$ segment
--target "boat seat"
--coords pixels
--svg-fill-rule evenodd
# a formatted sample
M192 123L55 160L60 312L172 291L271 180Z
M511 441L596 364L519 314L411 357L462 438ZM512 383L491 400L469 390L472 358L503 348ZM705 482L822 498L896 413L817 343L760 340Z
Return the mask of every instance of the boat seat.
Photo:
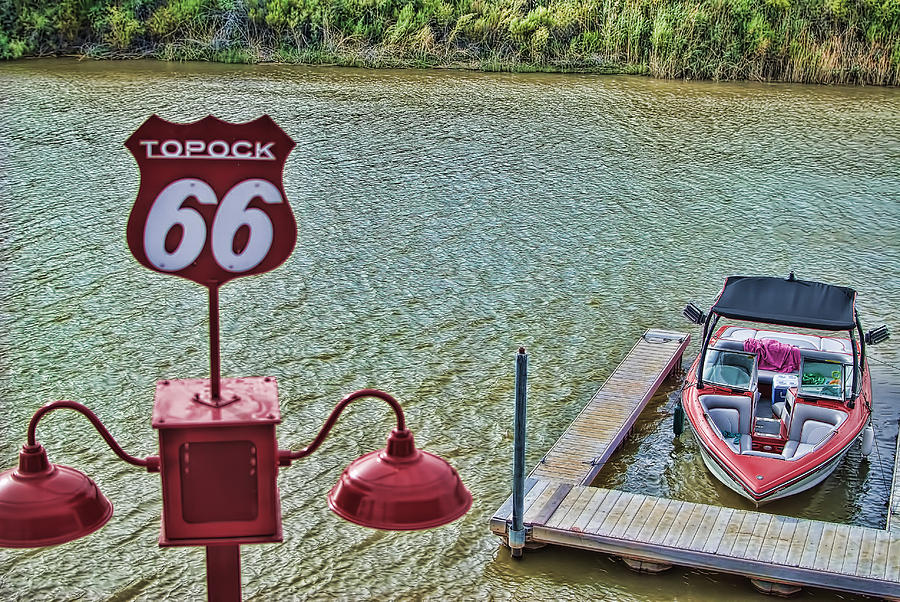
M782 421L788 427L790 423L790 414L787 408L789 404L792 409L796 401L795 391L789 388L785 394L785 399L786 400L772 403L772 411L774 416ZM774 398L774 388L773 390L773 400Z
M725 339L719 339L711 348L715 349L719 349L739 351L744 352L744 346L742 341L738 341Z
M796 333L789 333L765 330L759 330L754 337L760 340L767 339L772 339L784 344L793 346L802 350L819 350L821 346L821 337L815 335L811 335Z
M746 396L732 395L700 395L699 400L711 424L718 435L729 447L735 453L739 454L746 450L752 449L752 440L750 435L753 416L751 398ZM740 435L737 444L734 440Z
M773 416L780 419L786 423L788 418L785 414L786 408L785 402L775 402L772 405Z
M822 446L832 436L847 417L846 413L839 410L817 406L812 404L801 403L793 405L793 412L788 440L785 445L782 454L787 460L796 460Z
M801 357L814 360L827 360L848 363L852 357L852 354L829 351L822 351L801 349Z

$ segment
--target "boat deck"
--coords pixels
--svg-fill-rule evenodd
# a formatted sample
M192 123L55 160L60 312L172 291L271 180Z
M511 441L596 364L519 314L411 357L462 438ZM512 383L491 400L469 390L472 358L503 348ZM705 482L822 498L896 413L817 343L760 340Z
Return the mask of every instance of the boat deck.
M883 530L768 514L764 512L734 509L587 486L622 440L653 393L680 359L689 337L678 333L665 333L659 345L668 346L673 364L663 360L665 355L646 347L658 331L648 331L533 471L526 484L525 515L527 541L533 544L553 544L614 554L632 560L663 566L673 564L707 570L737 574L764 581L814 587L900 599L900 453L895 464L888 528ZM491 530L505 538L513 505L509 498L491 519ZM610 398L624 405L612 406L619 421L598 419L603 403ZM643 389L632 381L639 375L647 385ZM627 406L627 391L631 391L635 402Z

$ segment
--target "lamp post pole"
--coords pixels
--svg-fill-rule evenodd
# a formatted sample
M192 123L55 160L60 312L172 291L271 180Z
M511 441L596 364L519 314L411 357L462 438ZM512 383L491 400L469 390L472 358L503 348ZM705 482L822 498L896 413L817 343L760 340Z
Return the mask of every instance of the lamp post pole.
M241 579L240 544L206 545L207 594L209 602L241 602Z

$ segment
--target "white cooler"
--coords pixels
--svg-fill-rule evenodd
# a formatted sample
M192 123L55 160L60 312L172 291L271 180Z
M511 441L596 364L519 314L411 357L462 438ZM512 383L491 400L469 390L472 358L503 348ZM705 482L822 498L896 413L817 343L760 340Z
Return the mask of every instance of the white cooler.
M783 403L786 397L787 391L790 388L799 386L799 378L797 374L793 373L780 373L773 376L772 391L772 403Z

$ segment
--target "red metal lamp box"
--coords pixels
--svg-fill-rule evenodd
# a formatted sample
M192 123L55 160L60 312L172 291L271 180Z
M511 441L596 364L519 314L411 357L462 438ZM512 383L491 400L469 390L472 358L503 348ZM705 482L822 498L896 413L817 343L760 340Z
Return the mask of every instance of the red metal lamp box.
M159 542L161 546L213 545L217 543L258 543L282 541L280 500L276 484L278 456L275 428L281 421L275 378L268 377L222 378L220 400L211 400L209 379L164 380L157 383L152 421L153 428L158 430L163 504L161 532Z

